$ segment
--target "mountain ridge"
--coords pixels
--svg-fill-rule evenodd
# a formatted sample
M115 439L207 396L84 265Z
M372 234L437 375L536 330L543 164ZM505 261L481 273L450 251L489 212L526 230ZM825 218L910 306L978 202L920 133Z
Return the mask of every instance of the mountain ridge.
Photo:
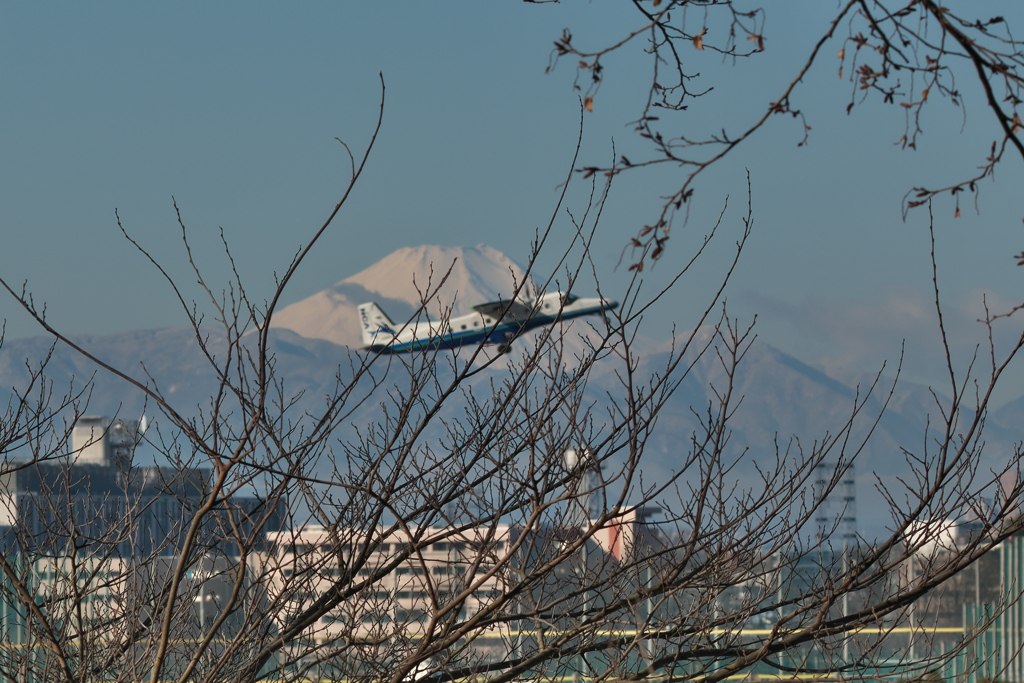
M802 448L805 453L831 438L852 418L858 399L865 403L851 433L849 453L872 431L856 467L864 524L877 529L885 525L884 504L878 486L902 476L910 469L902 449L917 453L926 443L929 415L936 415L935 397L928 388L901 381L889 400L890 380L883 377L873 396L864 396L876 377L868 374L845 382L760 340L755 340L731 382L738 410L730 419L729 457L737 458L737 471L756 483L757 467ZM339 383L347 382L365 356L358 352L358 322L347 318L363 295L393 307L396 320L416 310L419 289L409 268L424 267L423 259L436 257L455 264L440 291L447 305L455 309L510 294L522 271L498 251L479 246L467 248L426 247L401 249L395 259L385 259L319 293L283 309L270 330L270 345L284 398L296 396L295 414L317 414ZM208 411L218 386L193 329L172 327L72 338L98 358L148 381L182 414L189 418ZM683 360L686 370L657 417L657 426L645 442L645 476L663 480L684 462L686 450L704 428L700 422L730 380L713 349L702 350L715 339L715 328L707 327L690 332L694 341ZM88 413L136 417L144 411L153 416L154 408L139 389L96 367L64 344L55 346L46 373L55 390L85 386L90 379ZM8 389L24 391L29 379L29 368L48 356L53 342L48 336L8 340L0 348L0 396ZM1012 412L1024 409L1024 398L993 413L982 467L987 467L1013 450L1024 434ZM616 367L598 362L587 382L587 399L595 411L613 410L626 394ZM378 387L371 382L358 386L345 423L339 427L338 439L349 438L352 426L380 420L378 399L366 400ZM676 340L653 344L638 352L636 378L662 373L686 334ZM222 359L228 346L213 332L207 339L208 351ZM480 382L499 380L507 369L503 363L482 370ZM307 322L321 323L320 336L291 329L284 323ZM322 335L344 336L355 337L354 344L341 344ZM338 308L338 316L324 315L328 305ZM300 314L291 319L283 314L290 309ZM443 435L430 434L426 438L443 440ZM530 335L516 343L529 345ZM472 271L484 268L486 277Z

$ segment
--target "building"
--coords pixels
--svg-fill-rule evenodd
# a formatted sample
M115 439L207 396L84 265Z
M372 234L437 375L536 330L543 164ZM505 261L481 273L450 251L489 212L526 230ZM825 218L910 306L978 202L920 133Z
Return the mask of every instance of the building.
M137 422L99 417L82 417L73 429L71 453L44 461L11 462L0 476L0 542L3 550L45 557L69 556L73 545L77 554L98 553L130 561L151 556L176 556L194 514L206 493L211 473L203 468L137 467L131 462L144 425ZM263 501L254 497L236 497L221 504L204 527L203 542L224 545L210 550L231 554L232 533L216 534L216 526L225 524L229 514L245 530L250 520L268 513ZM279 530L285 513L281 505L269 513L272 519L266 529Z

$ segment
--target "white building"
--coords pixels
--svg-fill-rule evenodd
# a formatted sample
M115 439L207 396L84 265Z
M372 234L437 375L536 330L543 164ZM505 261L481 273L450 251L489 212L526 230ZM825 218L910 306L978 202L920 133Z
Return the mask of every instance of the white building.
M506 554L510 552L510 529L506 524L456 534L450 529L379 530L369 537L347 529L333 533L320 525L269 533L266 566L272 577L272 593L286 605L282 616L296 613L329 593L346 575L349 579L339 585L351 586L351 596L310 627L310 637L329 640L343 633L382 634L398 630L413 632L424 630L431 618L440 619L450 614L448 605L455 605L463 619L504 596L507 579L505 572ZM409 546L417 548L410 555Z

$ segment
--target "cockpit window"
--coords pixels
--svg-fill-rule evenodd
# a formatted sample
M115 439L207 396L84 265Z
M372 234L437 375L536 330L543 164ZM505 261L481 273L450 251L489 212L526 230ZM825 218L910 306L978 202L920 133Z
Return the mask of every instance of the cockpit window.
M576 301L578 297L568 293L563 296L563 305L569 305Z

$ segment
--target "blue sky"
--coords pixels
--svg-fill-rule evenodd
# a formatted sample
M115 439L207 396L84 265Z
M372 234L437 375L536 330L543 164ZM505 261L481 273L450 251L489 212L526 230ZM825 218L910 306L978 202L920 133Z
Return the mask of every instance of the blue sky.
M174 196L212 280L227 282L217 232L223 227L243 275L259 298L332 207L347 175L347 160L335 137L360 150L369 138L377 114L382 71L387 88L383 130L364 177L335 227L295 280L284 303L294 302L356 272L401 246L489 244L522 262L535 228L547 224L576 146L580 114L571 61L546 74L552 41L569 26L582 47L615 35L632 20L621 3L599 0L540 6L517 3L201 3L7 4L0 6L0 219L6 245L0 252L0 272L12 283L27 282L53 322L71 333L99 333L183 324L171 292L119 234L113 213L188 286L172 203ZM903 132L903 109L868 101L846 114L851 84L838 78L837 41L798 91L795 102L813 127L809 144L798 148L803 129L791 119L779 118L699 182L692 216L649 277L652 289L669 278L730 197L723 244L650 315L645 332L657 340L693 324L744 214L747 171L751 175L755 230L729 295L730 311L747 319L757 313L761 339L826 368L874 369L908 338L911 378L939 382L925 212L901 220L901 198L912 185L946 185L980 164L995 133L990 115L975 101L964 112L937 101L926 113L922 146L911 153L893 144ZM1018 302L1024 273L1010 257L1022 250L1019 160L1011 159L982 187L978 213L968 202L957 220L951 204L935 204L941 285L958 354L984 338L976 320L984 293L998 308ZM708 50L684 56L715 91L671 123L670 130L696 135L747 122L781 91L823 27L832 3L772 3L766 16L767 53L732 67ZM581 164L608 163L614 148L636 160L645 150L628 125L640 112L649 61L639 50L628 50L606 60L606 79L584 124ZM678 182L679 170L662 169L623 176L614 184L593 252L607 292L614 297L629 279L618 256L635 229L653 218L658 198ZM11 338L38 333L9 301L0 306ZM990 5L993 12L1024 25L1024 13L1006 1ZM581 211L589 187L576 182L566 208ZM567 239L569 224L561 217L556 238Z

